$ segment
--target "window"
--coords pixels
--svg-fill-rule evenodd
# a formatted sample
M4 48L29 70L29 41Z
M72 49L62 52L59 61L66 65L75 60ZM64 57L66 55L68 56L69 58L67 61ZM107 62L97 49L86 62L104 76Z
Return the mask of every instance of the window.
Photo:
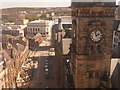
M15 66L15 61L14 63L14 68Z
M99 78L100 77L99 72L98 70L94 71L88 71L89 75L88 77L91 78Z
M98 53L101 53L102 52L102 48L101 45L98 45L97 48Z
M98 45L97 48L98 51L101 51L102 49L100 45Z
M92 44L90 47L90 50L94 50L94 46Z
M88 9L81 9L80 11L80 15L83 16L89 16L90 12L90 10Z
M104 26L105 24L105 22L100 20L92 20L88 22L88 26Z
M89 72L89 78L93 78L93 72Z
M113 46L115 49L116 45L116 44L114 44Z
M72 24L76 25L76 20L72 20Z
M99 71L96 71L95 74L95 78L99 78Z
M118 35L116 31L115 34L116 37Z

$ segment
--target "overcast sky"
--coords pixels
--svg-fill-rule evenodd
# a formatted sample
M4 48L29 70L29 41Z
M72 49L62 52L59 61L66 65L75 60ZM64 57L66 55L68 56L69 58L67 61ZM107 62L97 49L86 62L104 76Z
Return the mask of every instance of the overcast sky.
M0 8L4 8L17 7L67 7L71 5L71 0L0 0ZM120 0L116 0L117 2L120 1Z

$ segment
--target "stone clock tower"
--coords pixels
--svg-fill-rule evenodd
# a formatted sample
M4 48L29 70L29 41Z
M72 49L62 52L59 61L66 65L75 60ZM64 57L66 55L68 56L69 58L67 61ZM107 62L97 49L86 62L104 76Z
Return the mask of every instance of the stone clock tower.
M71 3L72 11L72 17L73 29L72 27L73 36L72 34L73 43L71 46L72 50L71 59L71 69L74 81L74 87L77 88L93 88L106 87L110 87L109 78L110 67L112 50L112 40L113 30L114 18L114 14L116 7L115 0L72 0L72 5Z

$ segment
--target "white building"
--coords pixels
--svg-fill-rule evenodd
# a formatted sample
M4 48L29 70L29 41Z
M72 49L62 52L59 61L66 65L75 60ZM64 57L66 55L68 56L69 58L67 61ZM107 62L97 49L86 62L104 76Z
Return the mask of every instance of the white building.
M113 31L113 47L112 45L113 52L119 55L120 55L119 53L120 53L119 49L120 51L120 25L119 23L118 29Z
M17 25L9 23L4 24L6 25L0 25L0 26L2 29L2 34L8 34L16 36L21 35L21 33L24 34L23 30L26 26L27 28L27 25Z
M37 21L32 21L27 24L27 28L26 35L29 36L34 36L38 33L39 33L43 36L41 37L51 37L51 30L53 23L53 21L47 20L35 20Z

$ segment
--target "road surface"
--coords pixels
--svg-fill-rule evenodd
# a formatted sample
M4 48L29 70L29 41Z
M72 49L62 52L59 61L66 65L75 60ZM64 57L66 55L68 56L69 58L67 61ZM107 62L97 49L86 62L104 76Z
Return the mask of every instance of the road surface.
M49 54L50 46L50 42L46 41L43 41L40 45L40 47L36 49L33 56L31 57L36 57L36 60L38 60L38 67L35 71L33 75L33 77L31 81L27 87L30 88L59 88L59 86L57 82L57 75L56 77L57 73L56 74L57 70L57 67L55 67L55 61L54 63L55 59L54 55L53 57L48 56ZM45 68L44 68L46 61L45 61L48 57L48 63L49 69L48 67L49 73L49 79L46 79L45 76Z

